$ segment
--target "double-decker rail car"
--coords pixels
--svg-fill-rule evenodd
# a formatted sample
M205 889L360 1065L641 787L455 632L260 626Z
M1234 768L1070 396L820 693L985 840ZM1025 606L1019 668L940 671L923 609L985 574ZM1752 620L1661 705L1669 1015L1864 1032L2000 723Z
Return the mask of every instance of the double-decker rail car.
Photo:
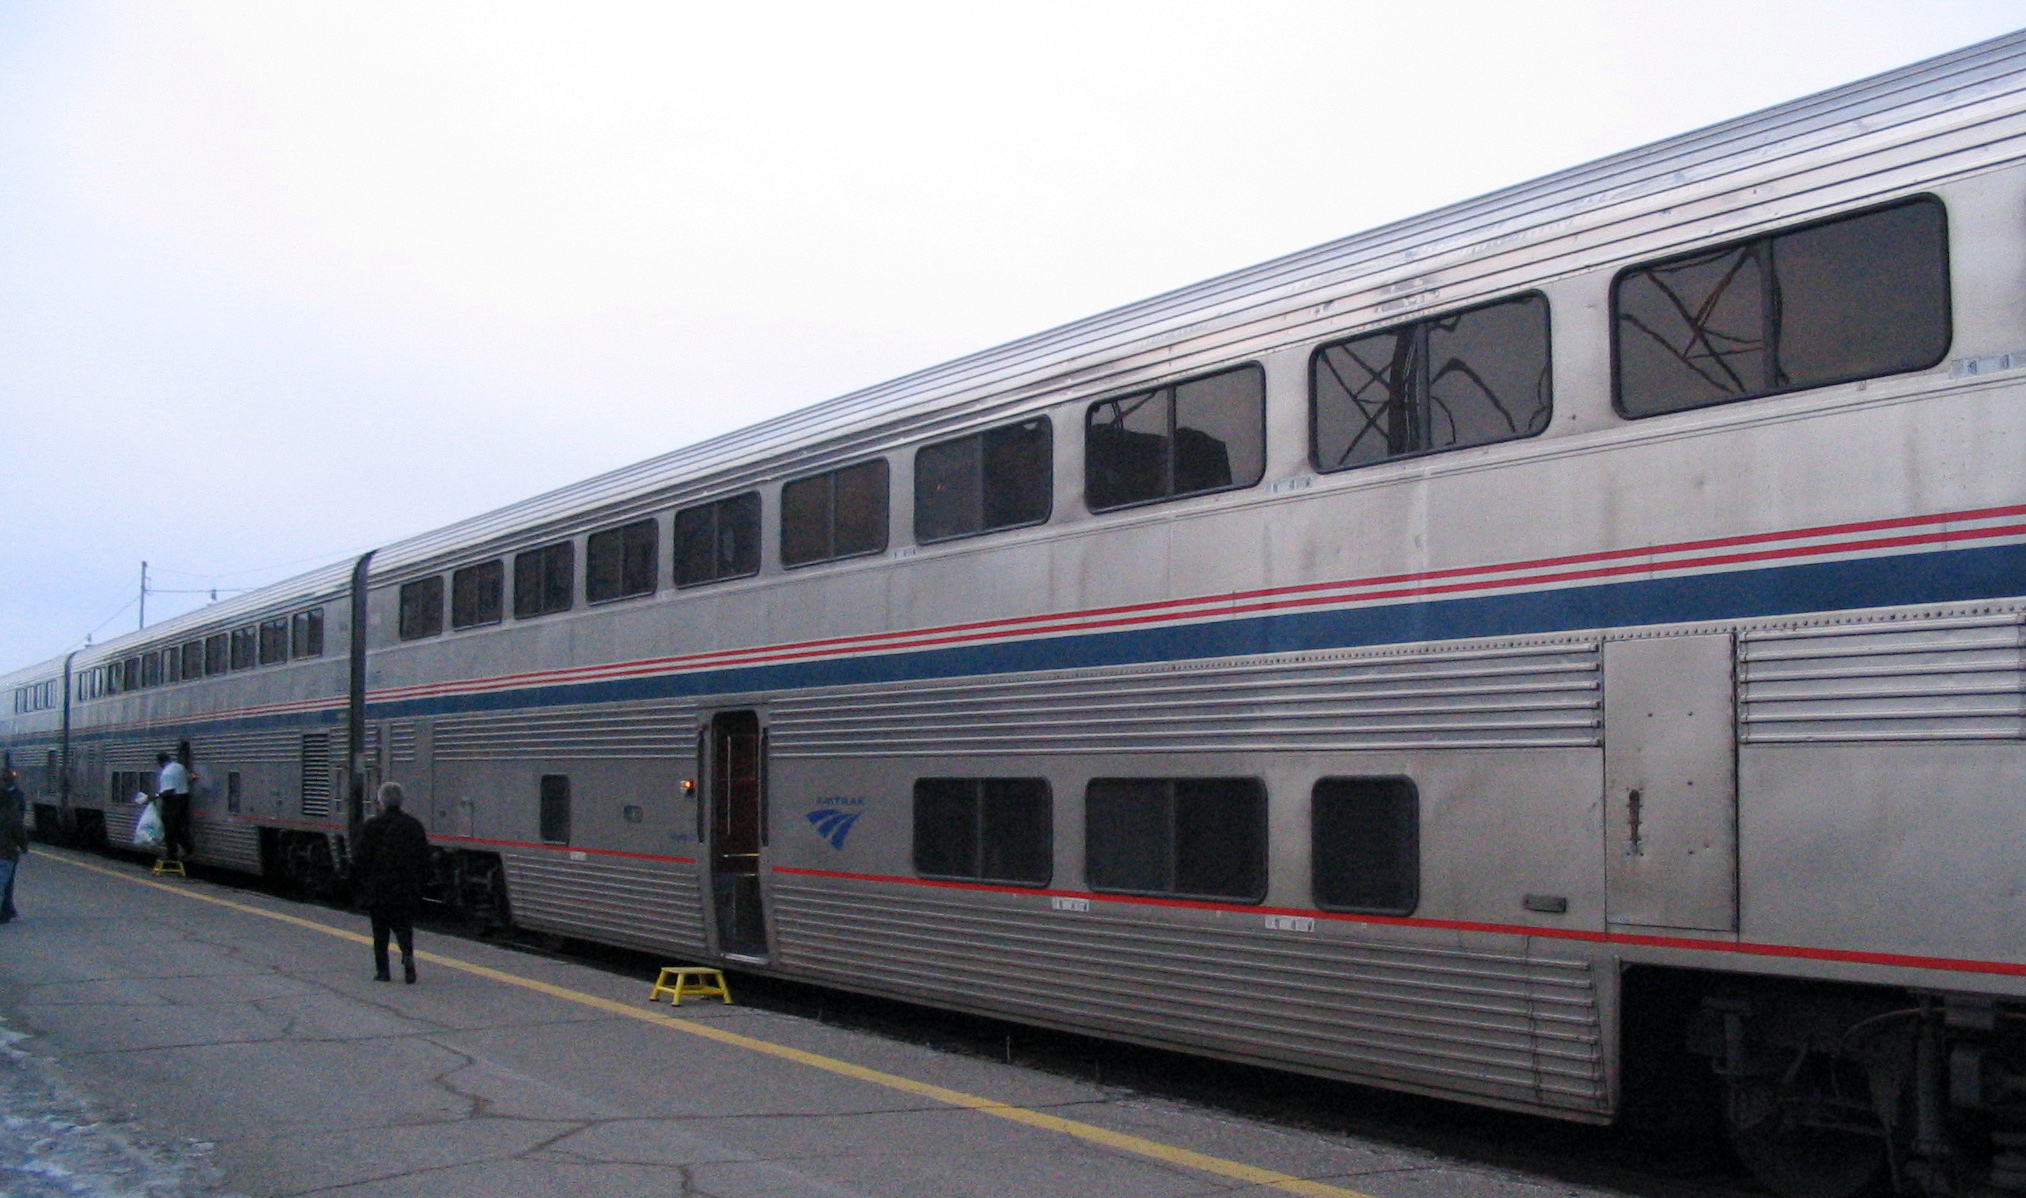
M2026 215L2026 36L2009 37L1171 293L662 456L12 675L4 744L34 791L40 825L120 841L155 752L185 752L199 773L198 858L330 884L374 785L402 782L440 853L445 896L529 928L1053 1026L1568 1119L1608 1122L1651 1063L1679 1051L1722 1084L1724 1117L1745 1161L1786 1194L1853 1194L1886 1178L1938 1193L2026 1190Z

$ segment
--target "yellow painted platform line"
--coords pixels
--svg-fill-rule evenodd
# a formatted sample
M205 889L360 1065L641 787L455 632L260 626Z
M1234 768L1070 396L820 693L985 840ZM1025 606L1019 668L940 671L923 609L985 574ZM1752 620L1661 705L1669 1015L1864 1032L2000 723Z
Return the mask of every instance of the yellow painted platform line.
M416 957L433 964L630 1019L634 1019L886 1088L1067 1136L1127 1153L1270 1189L1320 1198L1372 1198L1360 1192L1238 1162L958 1091L673 1016L662 1010L616 1001L419 949ZM254 915L361 944L371 944L369 935L164 883L41 850L37 856L174 895Z

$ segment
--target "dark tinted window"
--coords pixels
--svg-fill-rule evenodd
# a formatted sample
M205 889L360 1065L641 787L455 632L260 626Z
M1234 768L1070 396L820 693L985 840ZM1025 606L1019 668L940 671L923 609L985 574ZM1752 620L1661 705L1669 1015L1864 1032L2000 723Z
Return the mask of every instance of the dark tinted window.
M1264 897L1266 878L1266 795L1256 779L1214 778L1210 779L1095 779L1086 793L1087 876L1092 889L1180 896L1255 901Z
M1099 402L1088 409L1086 421L1086 503L1093 510L1255 484L1262 474L1264 455L1264 375L1260 367L1250 365L1207 377Z
M181 662L180 677L186 680L201 678L205 672L205 650L203 641L193 641L184 644L180 651Z
M516 618L522 619L568 610L573 606L574 564L574 545L569 541L518 554L514 557L514 613Z
M1312 879L1314 902L1323 909L1402 915L1413 912L1418 903L1419 862L1417 793L1412 781L1405 778L1325 778L1315 785L1312 797Z
M285 662L288 658L289 620L284 617L263 622L259 627L259 662L263 665Z
M1621 273L1613 288L1616 401L1622 413L1636 418L1796 389L1928 368L1946 356L1951 334L1946 218L1940 201L1927 198L1639 266Z
M141 663L139 658L128 658L122 662L122 689L129 692L140 689L143 685Z
M161 675L163 683L172 683L178 681L180 677L180 655L177 649L172 648L161 652Z
M402 585L399 590L399 611L398 634L400 639L407 640L430 637L440 634L444 629L443 578L439 575L416 580Z
M503 618L503 563L496 560L456 570L452 576L451 626L460 629L496 623Z
M658 560L658 528L655 520L647 519L618 528L592 534L587 540L586 594L588 603L652 594L657 588Z
M1040 522L1047 520L1052 498L1052 428L1047 418L1038 418L922 448L915 456L915 534L917 541L928 542Z
M233 670L252 668L256 661L256 631L252 626L233 630L230 634L230 665Z
M540 779L539 802L539 836L544 843L569 844L571 831L570 782L567 775L543 775Z
M159 656L151 651L139 658L139 687L146 688L158 685L162 682Z
M1045 885L1052 875L1052 820L1050 796L1046 782L1039 779L920 779L914 787L914 856L917 873L923 876L966 879L1025 885Z
M204 643L204 671L207 676L221 674L228 670L228 635L220 633L207 637Z
M755 492L685 509L676 513L674 534L675 576L677 586L688 586L756 574L760 566L760 496Z
M1548 302L1543 295L1528 294L1363 335L1320 348L1311 360L1312 450L1317 468L1332 471L1403 456L1472 446L1532 435L1547 427L1551 414Z
M322 607L295 614L291 619L290 651L293 658L308 658L322 656L324 649L324 613Z
M886 547L888 472L884 458L788 482L782 492L782 564L791 566L879 552Z

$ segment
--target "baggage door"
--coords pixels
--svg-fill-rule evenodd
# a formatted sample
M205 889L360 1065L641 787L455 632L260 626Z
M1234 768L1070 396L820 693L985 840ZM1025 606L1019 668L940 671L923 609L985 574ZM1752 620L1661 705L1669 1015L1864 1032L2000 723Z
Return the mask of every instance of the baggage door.
M757 713L750 711L721 712L712 717L708 732L709 757L706 778L708 810L707 847L716 947L720 955L762 959L769 953L759 865L765 827L765 744Z
M1606 877L1608 921L1621 924L1731 932L1738 928L1736 755L1733 636L1727 632L1607 642L1604 648Z

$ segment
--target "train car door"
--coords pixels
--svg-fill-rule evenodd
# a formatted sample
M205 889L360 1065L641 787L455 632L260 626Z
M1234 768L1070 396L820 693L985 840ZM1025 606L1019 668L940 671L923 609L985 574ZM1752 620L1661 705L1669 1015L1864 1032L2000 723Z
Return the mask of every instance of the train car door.
M721 712L713 716L708 731L708 856L717 950L721 955L764 959L768 946L760 876L760 852L765 839L765 741L757 713L750 711Z
M1604 653L1605 792L1607 917L1612 923L1731 932L1738 928L1736 754L1733 637L1729 632L1606 642Z

